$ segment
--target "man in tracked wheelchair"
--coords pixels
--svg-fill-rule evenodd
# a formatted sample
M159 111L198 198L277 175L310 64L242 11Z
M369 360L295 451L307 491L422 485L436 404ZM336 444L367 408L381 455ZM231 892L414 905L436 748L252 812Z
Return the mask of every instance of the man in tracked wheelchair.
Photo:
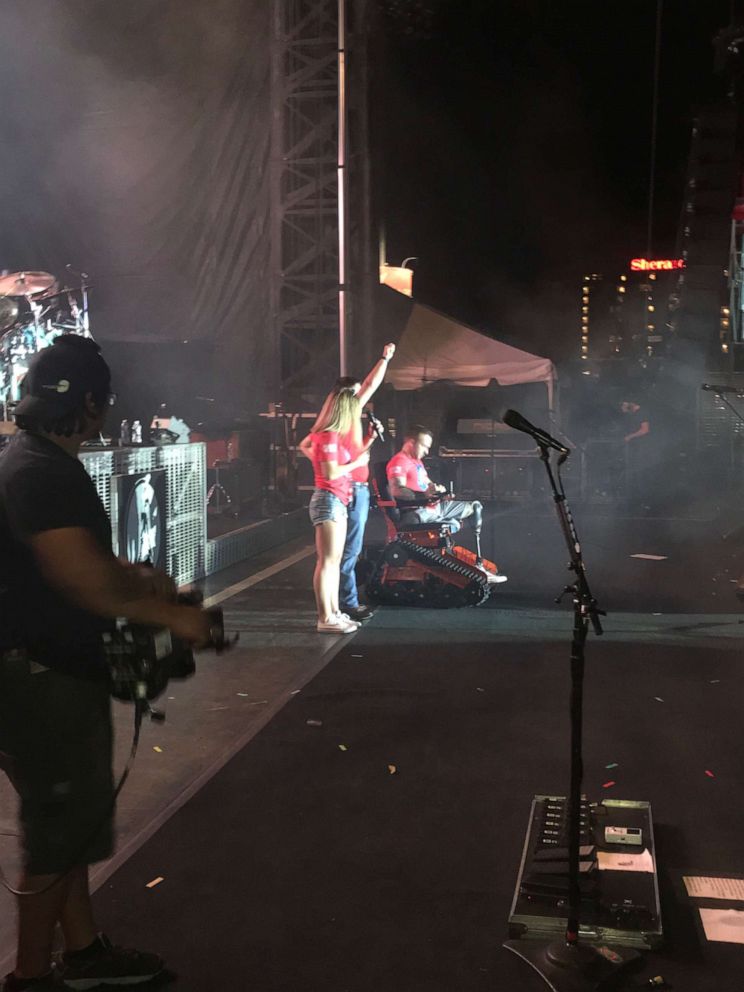
M480 537L482 526L482 505L480 501L463 501L451 499L440 499L439 495L446 492L446 488L430 479L423 462L432 447L433 437L430 429L422 425L415 425L406 432L402 449L387 463L386 472L391 496L395 500L401 515L401 525L404 529L406 525L450 522L453 533L460 528L464 520L468 520L475 534L477 563L481 565ZM487 575L489 583L497 584L506 582L509 578L502 572L488 571Z
M413 425L404 436L404 444L388 463L386 471L391 496L396 502L401 514L401 524L452 522L457 525L454 529L458 529L463 520L470 518L473 529L480 535L482 525L482 504L478 501L465 501L437 498L446 491L446 487L431 481L422 460L429 454L433 441L432 430L422 425ZM422 505L422 497L430 498Z
M77 456L82 442L100 435L111 399L109 369L95 342L82 336L63 335L32 359L15 413L18 431L0 457L0 763L19 794L24 866L17 891L18 931L16 966L1 985L5 992L140 984L163 970L159 956L116 947L95 927L88 882L88 866L112 854L114 802L110 682L101 636L119 616L137 623L166 627L191 645L206 644L210 638L208 615L197 607L177 604L175 585L164 573L119 561L112 553L110 521L93 482ZM57 965L52 964L53 933L59 922L66 946Z

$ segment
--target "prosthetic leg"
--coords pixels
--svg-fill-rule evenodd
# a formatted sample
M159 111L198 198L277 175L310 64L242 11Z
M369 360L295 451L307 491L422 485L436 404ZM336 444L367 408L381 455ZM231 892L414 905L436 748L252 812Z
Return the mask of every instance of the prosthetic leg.
M482 505L479 500L472 503L473 509L473 528L475 536L476 550L476 564L481 567L483 563L481 551L481 540L480 542L482 527Z

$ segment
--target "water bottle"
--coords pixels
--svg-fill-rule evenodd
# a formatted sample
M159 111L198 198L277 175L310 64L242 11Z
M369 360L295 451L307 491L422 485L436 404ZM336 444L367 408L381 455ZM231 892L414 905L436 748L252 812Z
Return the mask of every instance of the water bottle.
M139 420L134 420L132 427L132 435L131 439L133 444L142 444L142 426Z
M119 442L120 446L126 446L130 444L131 440L130 429L128 420L122 419L120 427L120 433Z

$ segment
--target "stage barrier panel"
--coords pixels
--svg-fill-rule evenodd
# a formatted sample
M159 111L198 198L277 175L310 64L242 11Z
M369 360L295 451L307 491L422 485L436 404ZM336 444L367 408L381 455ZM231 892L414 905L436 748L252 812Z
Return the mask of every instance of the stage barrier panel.
M204 442L163 446L130 447L82 450L79 457L93 481L110 519L114 553L118 554L120 511L114 477L121 475L135 475L161 469L166 471L166 550L168 570L178 585L185 585L197 581L207 575L205 557L207 547L206 490L206 455Z

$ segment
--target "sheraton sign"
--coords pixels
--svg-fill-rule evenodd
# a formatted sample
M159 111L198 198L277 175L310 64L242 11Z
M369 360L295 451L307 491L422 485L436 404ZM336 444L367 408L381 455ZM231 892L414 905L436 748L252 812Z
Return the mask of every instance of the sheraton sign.
M635 258L630 261L630 267L631 271L661 271L676 270L685 268L685 262L683 258L675 259L657 259Z

